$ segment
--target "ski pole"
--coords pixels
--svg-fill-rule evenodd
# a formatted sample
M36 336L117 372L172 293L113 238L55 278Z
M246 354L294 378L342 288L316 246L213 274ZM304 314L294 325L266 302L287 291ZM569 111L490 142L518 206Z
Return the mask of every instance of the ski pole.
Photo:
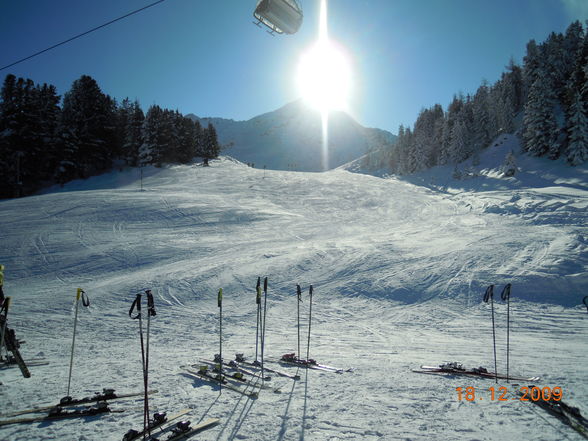
M509 282L503 289L501 295L501 299L507 302L507 348L506 359L507 357L506 366L506 379L509 383L509 347L510 313L510 301L511 285Z
M223 291L221 287L218 292L218 303L220 323L219 330L219 349L220 379L219 384L222 390L222 376L223 372L222 365L223 367L222 350L222 297Z
M493 297L493 291L494 285L490 285L486 290L484 297L484 302L490 302L491 306L492 316L493 343L494 347L494 353L495 375L495 380L498 384L497 371L496 345L495 326L494 314Z
M129 317L134 320L138 318L139 324L139 329L142 361L143 383L145 387L146 376L145 367L145 351L143 335L142 321L141 306L141 302L142 294L138 293L129 310ZM143 430L143 439L145 439L148 428L148 415L145 414L145 407L144 407ZM137 315L133 317L133 311L136 309Z
M310 299L309 316L309 325L308 336L307 349L306 360L308 364L309 358L310 338L311 334L311 330L312 312L312 305L313 291L313 287L314 286L310 285L309 290Z
M11 297L5 298L3 290L4 274L4 265L0 264L0 315L3 309L5 311L4 320L2 324L2 328L0 332L0 361L2 358L2 351L4 344L4 337L5 333L8 310L10 299Z
M588 311L588 295L583 298L583 302L587 308L587 313Z
M259 333L261 314L261 282L259 276L257 280L256 293L256 307L257 311L256 324L256 335L255 358L255 362L258 363L258 349L259 337Z
M145 356L144 379L144 414L147 421L147 433L150 437L151 433L149 422L149 417L148 386L149 358L150 325L151 317L154 317L156 314L153 296L150 290L146 290L145 293L147 297L147 304L148 308L147 313L147 320L146 343Z
M78 287L76 295L75 307L74 324L72 342L70 358L69 375L68 379L67 396L68 398L70 395L70 389L72 373L73 363L74 350L76 335L79 304L81 298L83 306L88 307L89 305L89 301L84 291Z
M301 354L300 343L300 302L302 301L301 292L301 288L299 284L296 285L297 291L297 336L298 334L297 343L297 348L298 350L297 355L299 359Z
M9 296L4 298L4 301L0 305L0 319L3 310L4 312L4 317L2 323L2 328L0 334L0 361L2 358L2 352L5 345L5 333L7 325L7 318L10 305L11 301L11 297ZM8 356L8 349L7 354Z
M266 324L267 302L267 297L268 279L266 276L264 279L264 288L263 286L264 294L263 316L262 327L261 353L261 366L262 384L264 381L265 376L264 371L264 354L265 338Z

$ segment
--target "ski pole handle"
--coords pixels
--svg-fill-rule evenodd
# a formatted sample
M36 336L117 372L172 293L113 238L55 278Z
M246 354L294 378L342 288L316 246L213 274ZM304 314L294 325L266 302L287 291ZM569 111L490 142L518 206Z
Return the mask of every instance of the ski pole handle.
M78 302L81 298L82 304L85 307L89 307L90 305L89 297L87 295L81 288L78 288L77 298Z
M133 302L129 311L129 317L132 319L137 319L141 317L141 300L142 294L137 294L135 299ZM136 310L137 311L137 315L133 317L132 313Z
M502 293L501 294L501 299L504 301L508 300L510 297L511 289L511 285L509 282L503 289Z
M297 295L299 303L300 302L302 302L302 297L301 288L299 284L296 285L297 291Z
M267 293L268 285L268 279L266 276L264 279L264 287L263 291Z
M488 303L491 298L492 300L493 296L493 291L494 285L490 285L486 290L483 297L483 301L486 303Z
M147 296L148 316L153 318L156 314L153 295L152 296L151 290L146 290L145 293Z

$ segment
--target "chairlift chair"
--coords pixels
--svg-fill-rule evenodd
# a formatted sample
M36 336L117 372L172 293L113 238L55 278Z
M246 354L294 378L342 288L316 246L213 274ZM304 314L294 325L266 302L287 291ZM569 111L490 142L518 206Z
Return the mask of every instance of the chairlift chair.
M296 0L258 0L257 6L253 14L258 24L263 24L272 31L269 33L288 34L293 34L298 31L302 23L303 17L302 10Z

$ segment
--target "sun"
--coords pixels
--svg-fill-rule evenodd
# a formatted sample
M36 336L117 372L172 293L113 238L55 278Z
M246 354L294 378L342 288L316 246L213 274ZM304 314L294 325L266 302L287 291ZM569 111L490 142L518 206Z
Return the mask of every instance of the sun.
M343 51L338 48L327 38L322 38L302 56L299 63L297 75L297 84L300 95L307 103L323 112L334 110L347 110L349 102L351 85L351 72L348 60Z

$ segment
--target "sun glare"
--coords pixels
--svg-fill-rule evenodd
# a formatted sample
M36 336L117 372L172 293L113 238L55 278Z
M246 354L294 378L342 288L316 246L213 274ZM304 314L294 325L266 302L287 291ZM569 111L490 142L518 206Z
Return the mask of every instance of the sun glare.
M327 26L327 0L322 0L321 5L319 27L319 37L317 43L302 55L298 66L297 85L302 98L308 103L322 112L327 112L331 110L347 110L351 85L351 72L348 60L343 51L329 40Z
M301 57L298 72L298 85L299 91L304 100L321 111L338 110L347 110L350 90L350 73L349 64L344 54L339 50L327 39L319 42Z

